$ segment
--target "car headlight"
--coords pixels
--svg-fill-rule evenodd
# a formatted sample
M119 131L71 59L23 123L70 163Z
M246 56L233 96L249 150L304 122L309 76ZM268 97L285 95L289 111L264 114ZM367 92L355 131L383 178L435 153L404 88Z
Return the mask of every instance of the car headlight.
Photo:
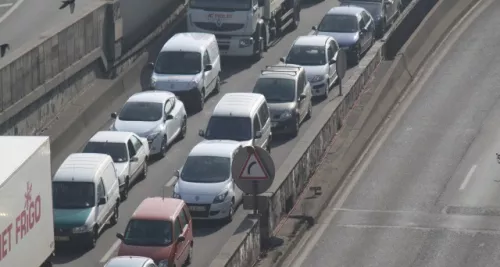
M90 227L89 227L85 225L84 226L78 227L73 228L72 231L74 233L83 233L88 232L90 231Z
M254 38L247 38L245 39L241 39L239 43L239 46L242 47L247 47L251 45L253 45L254 40L252 39Z
M162 260L158 263L158 267L168 267L169 265L168 260Z
M281 119L285 119L291 117L293 116L291 115L293 115L291 111L287 111L283 112L280 116Z
M311 83L312 81L312 83L321 81L325 78L324 77L323 75L315 75L317 76L313 76L310 80Z
M152 141L161 133L159 132L155 132L147 136L148 141Z
M226 191L216 196L213 202L215 203L219 203L223 202L226 198L229 192L230 191Z
M181 199L181 195L178 193L174 191L172 195L172 198Z

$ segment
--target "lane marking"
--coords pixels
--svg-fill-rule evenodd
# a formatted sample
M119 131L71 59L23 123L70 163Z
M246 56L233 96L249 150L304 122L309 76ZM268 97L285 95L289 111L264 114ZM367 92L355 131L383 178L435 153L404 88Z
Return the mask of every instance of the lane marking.
M174 185L174 183L178 180L174 177L173 177L167 182L166 187L170 187Z
M355 176L340 188L337 195L333 197L328 206L330 212L319 227L313 226L303 238L299 241L301 246L297 246L294 250L300 251L295 255L291 255L292 267L301 267L327 229L330 225L338 211L342 206L360 179L362 174L395 127L414 99L423 88L424 85L440 64L445 56L449 53L449 49L455 44L457 40L469 27L473 20L477 18L489 5L493 3L493 0L484 0L488 2L480 1L470 8L469 10L444 37L440 43L428 58L433 60L424 64L416 74L414 81L407 87L411 89L404 92L399 103L395 105L385 122L386 126L381 126L361 156L357 161L350 175ZM317 231L313 231L316 227Z
M0 23L2 22L18 8L25 0L17 0L15 4L5 13L0 17Z
M477 167L476 163L475 165L472 166L467 174L464 179L459 189L461 191L465 189L470 181Z
M101 257L100 263L104 263L107 262L112 255L118 248L121 242L120 240L116 240L110 248L102 258Z
M0 8L6 7L10 7L13 6L13 3L6 3L4 4L0 4Z

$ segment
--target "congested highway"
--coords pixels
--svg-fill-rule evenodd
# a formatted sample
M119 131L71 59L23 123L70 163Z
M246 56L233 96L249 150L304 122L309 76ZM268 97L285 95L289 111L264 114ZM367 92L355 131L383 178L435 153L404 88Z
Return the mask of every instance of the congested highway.
M463 24L457 27L428 63L405 99L394 112L350 177L344 191L338 194L309 236L305 245L297 248L287 261L292 266L464 266L497 266L500 255L499 228L500 203L499 164L496 153L500 152L500 129L498 121L500 114L499 90L500 58L496 48L500 43L500 34L497 30L500 19L500 3L496 1L483 1L478 7L465 17Z
M223 94L230 92L250 92L261 70L266 66L278 63L278 59L285 55L293 41L300 35L307 35L329 8L338 5L337 1L326 1L304 6L301 13L301 21L298 29L288 34L266 53L262 59L256 63L229 63L223 60L222 65L223 71L221 75L223 79L220 93L208 99L202 112L189 116L187 126L187 136L181 141L173 145L169 150L166 157L150 165L147 178L132 188L127 200L120 205L120 218L117 224L103 233L100 237L95 248L88 252L68 247L59 247L54 262L57 266L79 267L90 266L101 266L110 258L116 254L119 243L116 237L116 232L122 232L135 209L144 198L151 196L172 196L172 182L170 182L175 170L181 167L189 152L201 139L198 135L198 129L204 128L216 104ZM208 266L227 240L237 229L247 212L239 208L235 214L232 222L226 225L219 223L195 223L194 228L195 235L194 242L194 257L192 266ZM293 139L286 139L276 138L272 144L272 155L277 168L281 165L311 123L315 119L315 115L321 111L325 103L336 97L338 91L332 90L328 99L315 103L312 114L312 119L304 122L297 137ZM106 118L101 121L103 128L108 128L106 122L109 118L109 114L104 114L95 118ZM117 110L123 103L112 103ZM141 86L138 82L130 86L136 86L138 92ZM345 78L348 78L352 73L348 71ZM152 52L157 55L158 50Z

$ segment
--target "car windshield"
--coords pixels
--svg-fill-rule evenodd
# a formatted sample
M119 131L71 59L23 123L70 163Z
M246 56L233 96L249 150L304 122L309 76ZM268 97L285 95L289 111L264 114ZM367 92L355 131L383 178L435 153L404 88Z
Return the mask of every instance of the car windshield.
M342 3L342 6L351 6L353 5L361 7L367 10L373 17L377 17L381 12L382 11L381 4L380 2L374 1L368 2L363 1L359 1L351 0L352 1Z
M203 8L218 9L216 11L228 11L245 10L249 10L252 6L252 0L190 0L190 8ZM214 21L218 19L215 16Z
M95 153L106 154L112 157L113 161L116 163L122 163L128 161L128 157L127 148L125 143L102 142L90 142L83 148L83 153Z
M205 139L210 140L225 140L244 141L252 139L252 126L250 118L246 117L217 116L212 116L209 121L205 135Z
M53 207L56 209L80 209L94 207L95 205L95 190L94 183L90 182L53 182L52 188L53 194Z
M286 63L307 66L311 66L326 65L326 58L325 47L317 46L294 46L290 51L286 59Z
M229 157L205 156L189 156L186 161L184 165L180 176L182 180L189 182L200 183L217 183L222 182L226 180L230 177L231 167L231 161Z
M321 21L318 27L318 31L323 32L351 33L358 32L358 22L356 16L350 15L345 15L333 14L331 15L326 15Z
M296 88L295 87L295 80L291 79L277 78L259 78L254 88L253 92L258 93L264 95L268 103L286 103L295 101Z
M123 242L127 245L138 246L169 246L172 242L172 223L168 221L160 220L131 219L128 224L125 231L124 238Z
M158 74L188 75L196 74L201 72L201 54L197 52L190 52L178 51L174 52L170 51L163 51L165 52L160 52L156 61L155 66L154 72Z
M161 103L147 102L127 102L123 107L118 117L122 121L156 121L160 120L163 116L163 106Z

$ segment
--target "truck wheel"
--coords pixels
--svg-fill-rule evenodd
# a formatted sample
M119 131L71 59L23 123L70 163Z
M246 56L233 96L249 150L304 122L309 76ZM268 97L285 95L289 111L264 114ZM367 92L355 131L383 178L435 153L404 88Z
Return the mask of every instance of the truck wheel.
M114 208L113 214L111 218L110 219L110 224L112 225L116 225L118 223L119 217L119 209L118 205L115 205Z

